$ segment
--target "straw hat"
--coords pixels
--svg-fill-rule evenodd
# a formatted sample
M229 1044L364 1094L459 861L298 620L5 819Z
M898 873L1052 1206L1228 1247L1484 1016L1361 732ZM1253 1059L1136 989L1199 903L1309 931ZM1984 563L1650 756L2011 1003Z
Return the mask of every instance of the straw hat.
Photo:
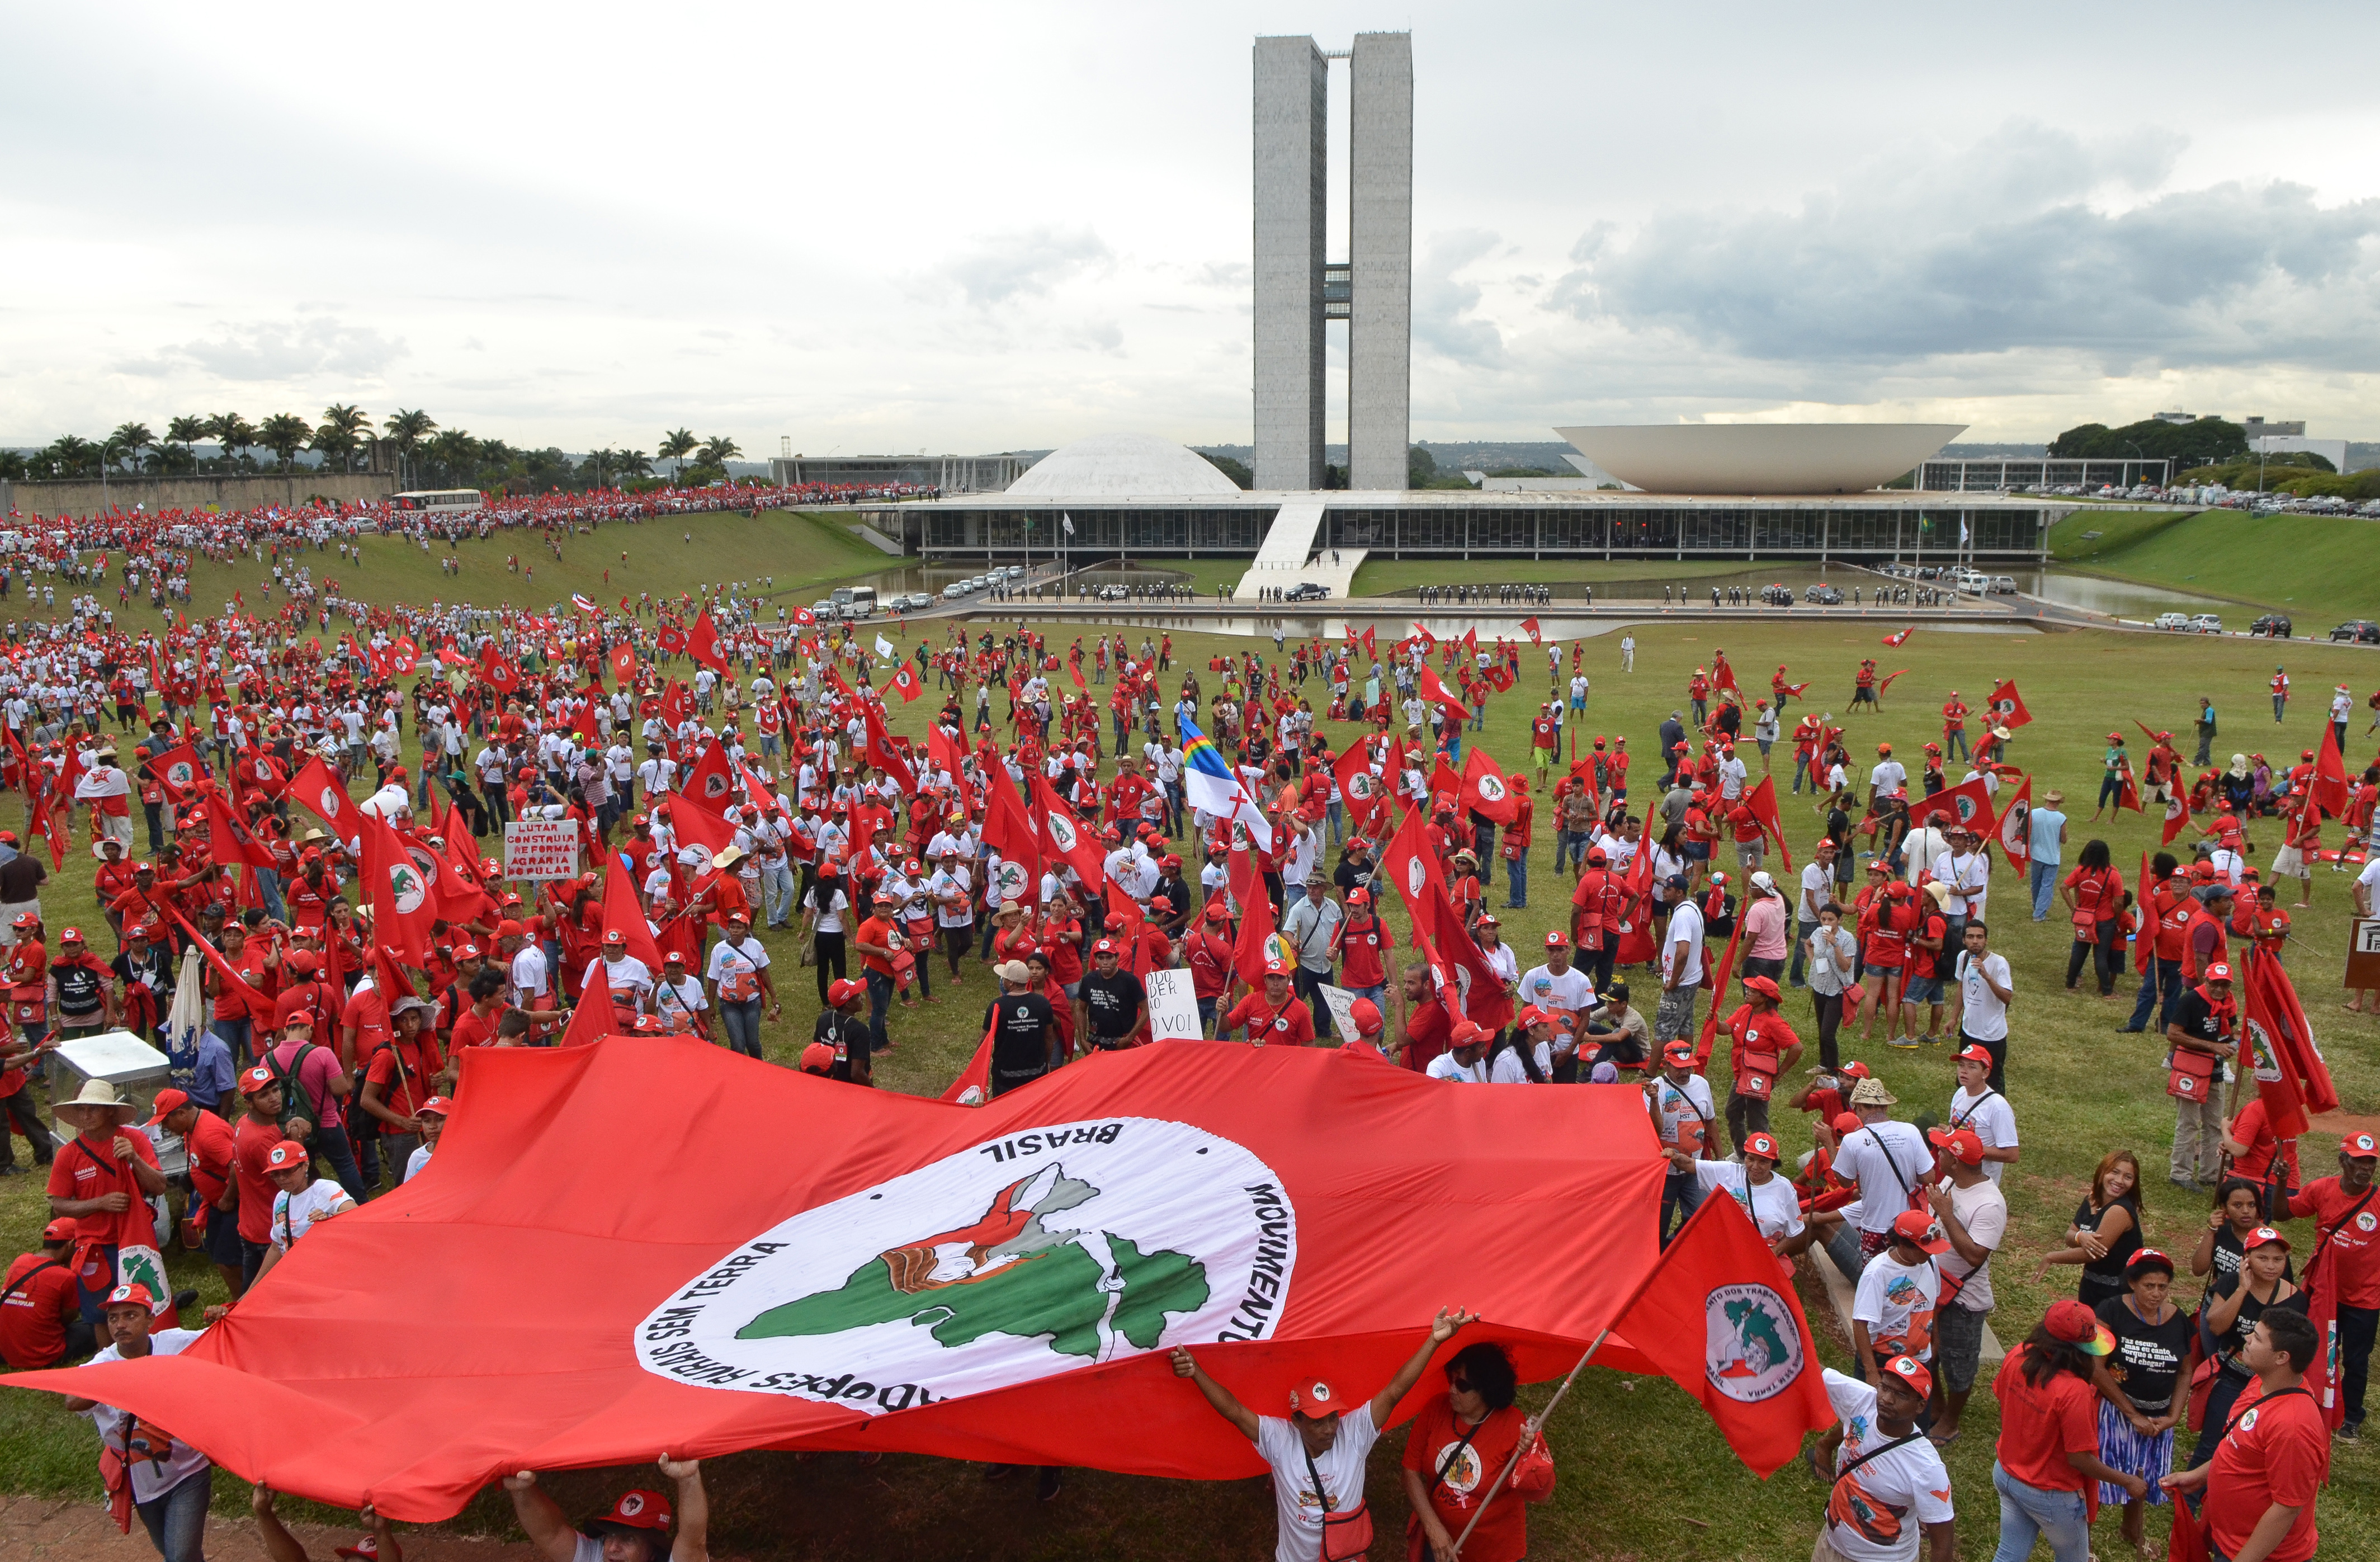
M71 1100L55 1103L56 1107L100 1107L129 1109L137 1104L124 1095L111 1083L103 1080L93 1079L85 1081L79 1093Z
M1849 1103L1853 1106L1889 1106L1898 1104L1898 1098L1891 1093L1880 1080L1869 1078L1860 1080L1853 1091Z

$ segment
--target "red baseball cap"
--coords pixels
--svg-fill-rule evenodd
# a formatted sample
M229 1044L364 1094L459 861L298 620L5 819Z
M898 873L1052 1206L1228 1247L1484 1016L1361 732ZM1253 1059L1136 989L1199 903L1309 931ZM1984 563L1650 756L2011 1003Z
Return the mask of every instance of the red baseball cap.
M1883 1364L1883 1372L1900 1381L1904 1386L1921 1398L1929 1398L1933 1381L1928 1368L1907 1355L1898 1355Z
M160 1125L171 1113L188 1104L190 1099L187 1092L177 1088L167 1088L158 1092L154 1104L154 1115L148 1121L149 1126Z
M1839 1136L1857 1131L1865 1126L1856 1113L1846 1111L1837 1115L1829 1125Z
M1380 1034L1384 1029L1384 1020L1377 1005L1372 999L1357 998L1350 1007L1350 1017L1360 1038L1367 1038Z
M1774 980L1762 974L1744 979L1742 984L1745 990L1781 1003L1781 995Z
M1120 952L1119 946L1112 938L1102 937L1094 944L1091 951L1095 956L1100 954L1116 954ZM1268 963L1268 974L1271 973L1272 967L1280 963L1276 961Z
M1345 1407L1328 1380L1318 1379L1303 1381L1291 1394L1291 1411L1311 1420L1318 1420L1341 1414Z
M1568 946L1569 941L1565 934L1559 929L1549 930L1545 938L1545 946L1550 950Z
M1781 1153L1776 1141L1767 1132L1755 1132L1746 1139L1742 1147L1742 1153L1747 1156L1757 1155L1775 1163L1781 1159Z
M2367 1131L2347 1135L2341 1141L2341 1153L2352 1158L2380 1158L2380 1140Z
M415 1108L415 1116L432 1115L443 1117L451 1114L452 1101L442 1095L432 1095Z
M804 1048L799 1062L800 1070L807 1073L824 1074L832 1068L833 1061L833 1047L823 1042L812 1042Z
M1267 977L1291 975L1293 967L1289 961L1277 958L1266 960L1264 973ZM1106 940L1101 940L1101 945L1105 946L1112 952L1112 945Z
M589 1522L587 1527L591 1531L606 1526L642 1531L668 1530L674 1518L669 1499L661 1493L639 1489L623 1494L604 1515Z
M2090 1306L2077 1300L2066 1299L2052 1304L2044 1319L2044 1326L2054 1338L2074 1345L2087 1355L2105 1356L2112 1352L2116 1344L2115 1336L2099 1320Z
M1479 1044L1492 1039L1493 1032L1477 1023L1463 1019L1456 1022L1451 1032L1450 1044L1452 1048Z
M1227 920L1229 913L1227 904L1219 897L1208 902L1205 909L1204 915L1205 921L1220 922Z
M1937 1128L1929 1131L1927 1137L1929 1141L1961 1163L1971 1166L1981 1165L1984 1156L1984 1146L1979 1136L1972 1129L1961 1128L1954 1130Z
M1973 1061L1988 1066L1994 1062L1993 1056L1987 1048L1979 1043L1971 1043L1961 1048L1955 1056L1957 1061Z
M1694 1061L1694 1050L1693 1043L1682 1041L1673 1041L1664 1046L1662 1056L1665 1063L1679 1064L1690 1064Z
M2285 1249L2290 1248L2291 1244L2284 1235L2269 1226L2254 1228L2241 1242L2242 1251L2252 1251L2269 1244L2277 1243Z
M2216 962L2209 965L2204 971L2204 981L2211 982L2219 982L2228 983L2232 979L2232 974L2228 963Z
M827 995L828 1007L838 1008L866 994L866 988L863 982L847 979L837 979L830 983Z
M265 1168L268 1173L282 1171L307 1165L309 1161L309 1153L305 1146L298 1141L284 1139L273 1145L266 1157Z
M1872 1077L1872 1070L1863 1062L1855 1059L1846 1061L1839 1068L1833 1071L1838 1077L1854 1080L1863 1080Z
M42 1236L44 1242L71 1241L79 1233L79 1221L73 1217L58 1217L49 1222L43 1228Z
M154 1297L144 1284L135 1282L116 1287L111 1291L103 1306L103 1312L121 1307L138 1307L145 1312L153 1312L155 1309Z
M1949 1251L1950 1245L1948 1240L1934 1235L1934 1218L1928 1212L1912 1209L1901 1213L1892 1222L1891 1234L1897 1239L1907 1240L1929 1254L1937 1254Z
M625 935L624 931L617 929L605 931L601 942L607 947L625 947Z
M250 1094L278 1083L277 1078L270 1068L263 1065L257 1065L249 1068L240 1077L239 1087L241 1094Z

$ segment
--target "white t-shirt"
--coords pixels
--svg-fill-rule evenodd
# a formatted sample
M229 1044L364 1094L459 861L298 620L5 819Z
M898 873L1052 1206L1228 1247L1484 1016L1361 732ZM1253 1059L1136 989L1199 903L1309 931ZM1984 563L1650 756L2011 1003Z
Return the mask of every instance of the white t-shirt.
M1906 1190L1916 1190L1932 1170L1933 1153L1920 1130L1912 1124L1886 1118L1844 1137L1833 1164L1837 1177L1860 1188L1861 1229L1879 1233L1888 1232L1896 1217L1912 1207Z
M654 986L655 1010L673 1031L689 1031L694 1028L696 1016L709 1006L700 980L688 975L674 983L663 981Z
M510 961L510 979L525 1007L530 999L547 993L548 964L540 946L533 942L525 944Z
M1819 909L1828 903L1833 897L1832 873L1825 865L1814 860L1805 864L1801 874L1802 902L1796 910L1799 921L1815 927Z
M1278 1530L1275 1562L1318 1562L1324 1513L1346 1511L1363 1499L1366 1458L1378 1435L1367 1401L1342 1415L1337 1436L1330 1448L1312 1458L1312 1469L1300 1434L1287 1418L1258 1417L1256 1448L1272 1470ZM1314 1477L1318 1474L1323 1491L1316 1493Z
M2008 1217L2007 1202L1998 1184L1987 1179L1962 1189L1945 1183L1954 1212L1972 1241L1985 1249L1995 1252L2004 1242ZM1970 1312L1988 1312L1994 1304L1987 1257L1949 1303ZM1954 1278L1970 1274L1969 1266L1954 1247L1935 1258L1943 1275Z
M1688 946L1685 969L1676 975L1676 986L1681 989L1698 987L1703 979L1705 921L1697 903L1690 899L1679 903L1671 909L1660 952L1660 963L1665 978L1672 975L1670 968L1676 957L1676 946L1682 942Z
M1871 773L1871 784L1880 796L1905 787L1907 774L1905 768L1897 761L1887 759L1874 766Z
M354 1202L337 1182L318 1178L294 1196L285 1191L276 1191L273 1201L269 1237L272 1245L285 1251L317 1222L355 1207Z
M201 1453L176 1437L164 1463L138 1458L128 1463L135 1502L151 1502L208 1467L208 1458ZM125 1451L121 1433L129 1412L104 1403L95 1403L86 1413L98 1428L103 1440L120 1454ZM168 1327L152 1329L149 1337L150 1354L160 1357L179 1355L204 1332ZM97 1351L87 1364L94 1366L125 1359L112 1343Z
M1484 1060L1465 1067L1449 1051L1431 1059L1425 1070L1428 1078L1463 1082L1488 1082L1488 1066Z
M1913 1562L1920 1553L1924 1525L1951 1522L1953 1516L1949 1479L1937 1448L1921 1436L1860 1464L1848 1479L1837 1479L1828 1503L1826 1539L1845 1562ZM1822 1375L1830 1401L1845 1431L1835 1468L1840 1471L1889 1441L1876 1430L1876 1388L1828 1367ZM1899 1514L1897 1533L1888 1539L1872 1538L1874 1531L1860 1517L1863 1512Z
M1698 1161L1694 1169L1700 1187L1706 1191L1725 1189L1751 1218L1764 1239L1773 1243L1798 1235L1803 1226L1797 1192L1788 1178L1772 1174L1767 1182L1755 1187L1749 1183L1745 1166L1730 1161Z
M1852 1318L1867 1325L1870 1342L1880 1361L1889 1354L1908 1354L1922 1362L1931 1361L1936 1305L1940 1287L1940 1275L1929 1258L1914 1265L1902 1265L1888 1251L1873 1257L1863 1269L1857 1286Z
M2012 976L2008 961L1998 953L1986 953L1979 966L1971 955L1961 951L1958 965L1961 992L1961 1029L1967 1034L1982 1041L2004 1041L2008 1034L2007 1007L1985 980L1985 976L2012 992Z
M2003 1093L1987 1089L1982 1095L1973 1095L1962 1086L1954 1092L1950 1101L1950 1114L1946 1128L1972 1128L1986 1149L2017 1148L2019 1141L2012 1107ZM1998 1183L2007 1163L1986 1159L1982 1168L1994 1183Z
M429 1144L423 1144L413 1151L407 1161L403 1180L409 1181L420 1173L432 1158L432 1149Z
M593 981L598 967L602 967L609 992L615 999L625 997L638 999L652 985L654 978L650 967L638 958L632 955L625 955L617 961L607 961L600 955L589 962L582 973L578 992L583 995Z
M748 1001L759 997L759 972L771 965L768 952L758 939L747 937L740 946L724 940L712 946L706 972L708 979L718 984L722 1003Z
M1581 1013L1595 1006L1596 998L1591 979L1574 965L1558 975L1547 964L1531 969L1520 981L1519 992L1522 1002L1544 1008Z
M1508 1084L1538 1082L1531 1080L1518 1051L1519 1046L1529 1044L1524 1038L1498 1052L1490 1068L1489 1082ZM1552 1063L1549 1041L1535 1043L1533 1056L1541 1078L1549 1079Z

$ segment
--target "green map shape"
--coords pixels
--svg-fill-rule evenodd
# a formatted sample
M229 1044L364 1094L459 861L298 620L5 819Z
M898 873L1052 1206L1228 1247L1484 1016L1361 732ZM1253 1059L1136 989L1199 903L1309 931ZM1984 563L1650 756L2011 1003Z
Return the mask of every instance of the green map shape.
M1725 1304L1724 1311L1750 1355L1755 1349L1766 1352L1766 1360L1761 1363L1762 1371L1789 1360L1790 1353L1777 1330L1775 1315L1768 1308L1752 1300L1732 1300Z
M883 1258L869 1258L837 1290L817 1293L769 1310L737 1331L738 1339L834 1335L856 1327L901 1320L929 1326L934 1339L946 1348L958 1348L997 1332L1025 1338L1048 1334L1053 1351L1096 1360L1099 1348L1099 1324L1106 1312L1106 1295L1099 1290L1100 1268L1080 1247L1069 1242L1020 1258L982 1281L907 1294L894 1290ZM1210 1295L1203 1266L1182 1253L1162 1250L1146 1255L1130 1240L1111 1235L1107 1239L1123 1286L1113 1317L1113 1330L1141 1350L1155 1348L1167 1312L1196 1312Z

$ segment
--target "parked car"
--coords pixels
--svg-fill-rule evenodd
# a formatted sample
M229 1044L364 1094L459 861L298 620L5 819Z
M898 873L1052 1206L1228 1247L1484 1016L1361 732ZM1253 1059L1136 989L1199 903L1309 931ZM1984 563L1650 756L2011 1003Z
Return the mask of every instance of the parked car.
M819 600L810 604L811 611L817 618L826 621L832 621L840 617L840 606L831 598Z
M1829 584L1818 583L1806 588L1803 597L1805 602L1819 605L1840 605L1844 600L1842 592Z
M1011 566L1004 568L1002 575L1003 580L1019 580L1025 579L1027 573L1026 569L1021 566Z
M2160 615L2153 621L2151 627L2155 629L2178 631L2186 630L2192 626L2188 616L2178 612L2168 612Z
M1773 583L1763 588L1760 593L1763 604L1791 608L1794 604L1795 598L1790 588L1779 583Z
M2329 639L2334 641L2346 641L2362 644L2380 643L2380 624L2370 620L2352 620L2338 626L2330 632Z
M1284 600L1291 602L1320 601L1328 598L1330 592L1327 587L1316 582L1305 581L1293 588L1287 592Z
M2253 635L2270 638L2293 638L2293 625L2289 615L2275 613L2265 615L2254 620L2249 632Z
M1993 578L1989 591L1994 594L2019 594L2018 585L2012 577L2004 575Z
M2221 619L2218 615L2209 613L2193 616L2189 621L2189 626L2192 632L2220 634L2225 632Z

